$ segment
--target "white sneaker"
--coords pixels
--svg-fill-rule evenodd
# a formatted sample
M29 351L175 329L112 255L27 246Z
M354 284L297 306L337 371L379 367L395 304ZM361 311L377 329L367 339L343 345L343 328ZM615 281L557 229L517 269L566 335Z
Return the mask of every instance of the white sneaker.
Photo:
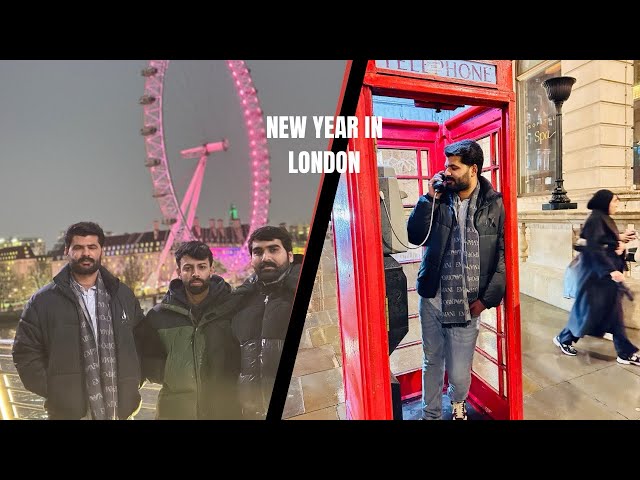
M452 414L453 412L452 420L467 420L467 414L465 402L461 400L461 402L451 402L452 408Z
M629 364L633 365L640 366L640 357L637 352L625 358L617 357L617 362L621 364L629 365Z

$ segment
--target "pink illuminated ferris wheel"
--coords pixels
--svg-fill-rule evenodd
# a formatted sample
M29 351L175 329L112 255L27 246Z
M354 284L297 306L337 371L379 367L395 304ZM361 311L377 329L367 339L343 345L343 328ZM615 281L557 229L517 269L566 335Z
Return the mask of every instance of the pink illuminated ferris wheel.
M142 72L145 79L145 89L140 101L144 108L144 123L140 133L145 137L146 157L145 167L149 168L153 184L153 197L157 200L163 217L162 223L172 226L155 270L146 281L146 285L154 288L158 286L161 269L174 243L194 239L192 230L208 157L215 153L229 148L229 142L225 139L215 142L211 142L181 151L182 158L199 158L197 165L182 202L179 203L171 176L165 145L165 138L163 124L163 94L164 78L169 64L169 60L152 60ZM226 64L232 77L242 110L248 138L250 156L248 162L252 172L252 208L248 238L251 232L267 223L270 198L269 154L262 112L256 90L245 62L240 60L227 60ZM249 261L247 250L247 238L244 244L223 262L228 271L238 271L246 267Z

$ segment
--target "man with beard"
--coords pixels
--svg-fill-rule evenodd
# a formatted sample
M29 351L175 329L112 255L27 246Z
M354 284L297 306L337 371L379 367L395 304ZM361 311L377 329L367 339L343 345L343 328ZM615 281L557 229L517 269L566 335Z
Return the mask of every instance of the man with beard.
M411 243L425 246L424 253L416 284L420 299L420 315L424 359L423 364L422 419L440 419L442 415L442 394L445 368L448 376L448 395L451 401L454 420L467 420L465 402L470 388L472 361L479 330L479 318L482 311L500 305L505 291L504 234L505 213L502 197L482 175L483 153L479 144L471 140L463 140L446 146L445 171L434 175L428 186L428 193L420 198L408 221L408 238ZM437 182L443 185L438 194L434 187Z
M213 258L211 250L205 242L191 241L182 244L175 252L178 278L171 281L164 299L150 310L138 331L143 353L143 374L148 380L162 385L157 402L156 419L240 419L240 412L237 397L237 379L239 372L239 347L231 332L231 322L233 306L231 299L231 288L220 276L214 275Z
M34 294L26 305L18 325L12 352L16 369L26 389L45 398L45 408L50 419L88 419L101 420L126 419L132 416L140 406L139 386L141 382L139 359L133 331L144 317L138 301L131 290L100 265L105 236L103 230L94 222L80 222L69 227L66 233L64 253L69 263L54 277L53 281Z
M301 265L294 261L291 238L285 229L273 226L264 226L254 231L249 238L248 247L251 258L251 264L255 273L234 292L234 297L241 299L241 307L233 319L233 331L240 344L241 354L241 370L239 380L239 392L243 416L247 419L265 419L288 327Z

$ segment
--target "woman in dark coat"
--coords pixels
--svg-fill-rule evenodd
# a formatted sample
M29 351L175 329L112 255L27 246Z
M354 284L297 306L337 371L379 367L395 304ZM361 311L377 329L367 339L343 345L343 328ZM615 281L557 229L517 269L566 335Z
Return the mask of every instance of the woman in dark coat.
M612 333L618 363L640 365L639 349L628 340L623 323L622 295L626 288L623 284L625 264L624 258L625 250L620 240L620 234L611 216L616 212L619 201L618 197L608 190L599 190L586 205L592 212L582 228L581 239L576 249L580 251L581 258L577 266L577 294L566 327L553 339L554 343L566 355L575 356L578 351L571 345L586 335L601 337L606 333Z

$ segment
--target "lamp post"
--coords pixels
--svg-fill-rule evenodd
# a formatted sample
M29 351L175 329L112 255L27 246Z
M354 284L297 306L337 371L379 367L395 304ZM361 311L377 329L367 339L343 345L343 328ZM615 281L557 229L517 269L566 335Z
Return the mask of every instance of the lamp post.
M572 87L576 80L575 78L566 76L561 76L545 80L542 84L546 91L549 100L554 103L556 110L556 163L555 167L556 171L556 185L552 193L549 203L541 205L543 210L577 209L577 203L571 203L566 191L563 186L562 169L562 105L570 96Z

